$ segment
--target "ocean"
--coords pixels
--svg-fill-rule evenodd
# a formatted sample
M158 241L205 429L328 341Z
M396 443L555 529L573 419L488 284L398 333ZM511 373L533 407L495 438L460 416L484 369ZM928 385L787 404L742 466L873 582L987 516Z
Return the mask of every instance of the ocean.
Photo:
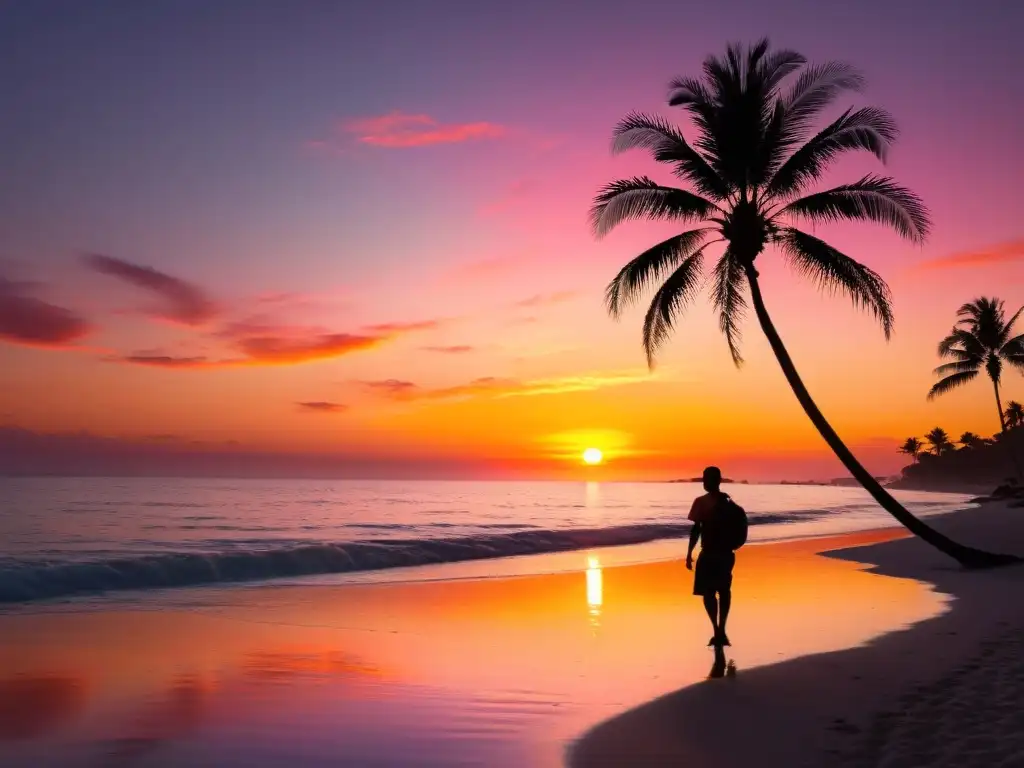
M323 576L372 578L378 574L424 573L424 566L471 561L482 562L475 575L497 574L505 557L640 544L684 537L690 528L685 520L692 499L703 492L698 484L680 483L346 481L116 478L0 478L0 603L19 603L92 594ZM893 526L897 523L860 488L781 485L730 485L725 488L749 512L751 542L766 542ZM964 495L900 491L894 494L915 514L925 517L965 506Z

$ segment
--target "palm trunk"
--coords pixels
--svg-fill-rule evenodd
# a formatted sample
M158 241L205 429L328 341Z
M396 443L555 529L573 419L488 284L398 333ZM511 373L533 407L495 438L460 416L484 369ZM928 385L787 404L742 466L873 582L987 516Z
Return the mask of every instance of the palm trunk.
M1010 441L1007 428L1005 415L1001 403L1001 399L999 391L999 384L997 380L993 379L996 402L1000 420L1002 439L1014 468L1015 473L1018 478L1024 478L1016 453Z
M984 568L1020 562L1020 558L1010 555L991 553L963 545L950 539L914 516L883 488L879 482L867 471L845 445L817 407L802 381L765 307L758 283L756 270L751 265L746 270L753 303L761 327L771 346L787 380L803 409L826 442L853 477L864 487L879 504L912 533L968 568Z

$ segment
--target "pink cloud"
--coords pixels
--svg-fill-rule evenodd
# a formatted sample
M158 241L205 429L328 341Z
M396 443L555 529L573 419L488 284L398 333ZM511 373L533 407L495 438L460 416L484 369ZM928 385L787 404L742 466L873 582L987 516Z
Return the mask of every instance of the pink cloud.
M918 264L917 268L929 270L975 266L1016 262L1024 262L1024 240L1016 240L995 245L990 247L972 251L967 251L923 261Z
M433 352L445 354L465 354L473 351L474 347L467 345L450 345L446 346L428 346L422 347L423 350Z
M635 372L615 372L527 381L489 376L474 379L464 384L435 388L426 388L409 381L396 380L372 381L362 383L369 389L383 396L397 401L461 399L482 396L500 398L510 397L548 395L595 390L610 387L640 383L651 380L651 374L645 371Z
M47 302L33 296L29 284L12 282L0 277L0 339L27 346L54 348L64 347L88 335L92 329L91 325L84 319L70 310Z
M342 333L317 334L310 337L256 336L243 338L237 343L237 347L251 362L263 364L290 364L307 362L335 357L378 346L386 342L391 337L379 335L365 335Z
M384 333L388 334L409 332L436 329L442 324L442 320L436 319L432 320L407 322L395 322L374 324L365 326L365 330L374 333Z
M340 128L344 133L353 136L356 142L382 148L408 148L501 138L507 134L507 128L491 122L450 123L444 124L425 114L407 114L396 111L386 115L353 119L341 123Z
M434 328L442 321L435 320L383 323L370 326L360 333L329 332L319 328L278 325L266 322L249 320L226 324L212 335L225 341L236 355L222 359L214 359L205 355L171 354L162 351L140 352L122 356L107 357L111 361L171 369L204 369L258 365L292 365L330 359L381 346L404 334Z
M348 406L338 403L326 401L308 401L295 403L301 410L306 412L323 413L339 413L348 410Z
M574 291L563 291L545 294L538 294L514 303L516 307L525 308L533 308L552 305L562 303L575 297L579 294Z
M101 254L87 254L82 257L88 266L99 273L112 276L151 293L161 302L162 306L149 311L153 316L190 326L202 325L217 316L220 310L200 287L155 269Z

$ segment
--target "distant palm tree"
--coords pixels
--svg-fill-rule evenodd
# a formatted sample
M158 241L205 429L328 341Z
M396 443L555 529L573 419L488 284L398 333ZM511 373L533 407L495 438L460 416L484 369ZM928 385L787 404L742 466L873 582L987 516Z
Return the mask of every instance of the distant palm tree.
M919 459L918 458L924 447L923 443L916 437L911 437L906 440L902 446L898 449L900 453L911 456L915 462Z
M1014 428L1024 426L1024 407L1018 401L1009 401L1004 414L1006 426L1009 428Z
M978 435L969 431L965 431L960 437L957 442L959 442L962 447L969 449L975 449L984 446L987 441Z
M597 236L603 236L625 220L643 218L699 225L653 246L625 265L607 287L606 304L615 318L654 284L659 284L643 323L643 344L649 364L702 284L704 254L712 244L723 243L723 251L711 271L711 297L735 365L741 365L740 328L749 300L787 380L808 417L846 468L885 509L908 529L963 564L975 567L1017 561L1013 557L992 555L954 542L911 514L889 494L848 449L811 398L765 307L755 262L768 246L774 246L796 271L829 292L838 290L875 315L888 339L894 321L888 286L878 274L820 239L793 225L797 222L868 221L884 224L911 241L921 242L929 231L929 216L919 197L890 178L873 175L822 191L807 193L839 156L861 149L883 160L898 131L887 112L871 107L847 110L815 134L811 125L838 96L862 86L862 76L842 62L807 67L804 56L789 50L771 51L766 39L747 50L733 44L722 58L711 56L704 61L702 78L679 78L670 84L669 105L684 108L698 131L692 147L681 131L661 117L631 112L614 129L613 152L645 148L695 191L664 185L644 176L612 181L597 193L590 216ZM792 76L791 85L783 90L783 81Z
M939 456L949 452L955 448L950 440L946 431L940 427L936 427L925 435L925 438L931 446L931 450L934 455Z
M983 367L993 384L1001 429L1004 433L1007 425L1001 402L999 390L1004 363L1016 368L1024 374L1024 334L1012 337L1013 325L1024 310L1023 306L1008 322L1005 317L1003 300L982 297L961 306L957 313L959 319L950 333L937 345L940 358L952 360L935 368L934 373L942 378L929 390L928 399L933 399L975 379Z

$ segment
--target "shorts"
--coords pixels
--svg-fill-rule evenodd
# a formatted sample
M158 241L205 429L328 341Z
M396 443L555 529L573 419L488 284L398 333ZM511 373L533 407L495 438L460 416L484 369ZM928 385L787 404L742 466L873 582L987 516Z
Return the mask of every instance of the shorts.
M733 568L735 563L735 554L730 551L723 552L702 550L695 563L693 595L708 596L731 589Z

